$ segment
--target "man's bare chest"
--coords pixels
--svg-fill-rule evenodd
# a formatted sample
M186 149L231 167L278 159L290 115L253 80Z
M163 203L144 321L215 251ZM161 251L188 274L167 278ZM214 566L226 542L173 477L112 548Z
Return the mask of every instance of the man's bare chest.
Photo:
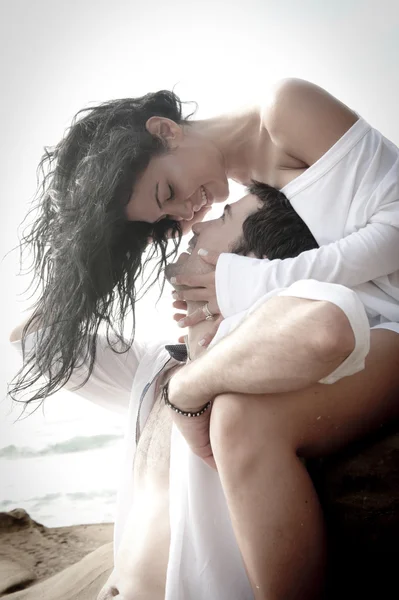
M136 481L149 478L163 478L168 475L170 459L170 444L172 424L170 409L161 402L159 393L140 437L137 447L134 463L134 474Z

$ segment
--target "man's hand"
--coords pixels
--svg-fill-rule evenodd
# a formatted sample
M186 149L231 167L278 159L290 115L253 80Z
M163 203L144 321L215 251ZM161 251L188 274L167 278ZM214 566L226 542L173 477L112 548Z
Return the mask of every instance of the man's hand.
M190 418L178 414L173 411L173 419L176 425L182 434L193 453L203 460L207 465L216 470L216 466L210 441L210 415L211 409L208 409L204 414L199 417Z
M172 410L173 419L192 451L210 467L216 469L216 467L211 446L209 433L211 406L204 414L199 417L189 417L180 415ZM195 404L185 393L184 378L180 375L186 367L182 368L169 381L168 391L169 401L175 406L181 410L195 412L203 408L203 407L209 400L200 400L200 404Z

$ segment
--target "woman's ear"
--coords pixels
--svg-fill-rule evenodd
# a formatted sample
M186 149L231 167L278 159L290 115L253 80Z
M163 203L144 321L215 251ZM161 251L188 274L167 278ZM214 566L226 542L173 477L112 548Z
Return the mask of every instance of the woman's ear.
M181 139L183 134L182 129L179 125L172 120L164 117L154 116L148 119L146 123L146 130L152 135L161 138L165 142L166 142L169 148L173 149Z

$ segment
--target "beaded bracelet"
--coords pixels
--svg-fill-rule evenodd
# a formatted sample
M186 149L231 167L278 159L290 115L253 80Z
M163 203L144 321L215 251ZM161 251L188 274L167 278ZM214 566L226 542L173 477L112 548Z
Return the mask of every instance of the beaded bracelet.
M168 392L169 380L162 388L162 397L166 405L177 413L183 416L188 417L198 417L205 413L210 407L213 401L209 401L198 411L193 412L191 411L184 411L180 409L174 405L169 401Z

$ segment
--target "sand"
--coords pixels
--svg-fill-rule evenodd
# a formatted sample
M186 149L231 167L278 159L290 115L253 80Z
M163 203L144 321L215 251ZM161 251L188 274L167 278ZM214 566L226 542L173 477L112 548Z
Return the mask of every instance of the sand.
M98 593L110 574L113 562L112 550L113 524L84 525L56 528L47 528L31 519L23 509L17 509L6 513L0 513L0 597L9 600L95 600Z

